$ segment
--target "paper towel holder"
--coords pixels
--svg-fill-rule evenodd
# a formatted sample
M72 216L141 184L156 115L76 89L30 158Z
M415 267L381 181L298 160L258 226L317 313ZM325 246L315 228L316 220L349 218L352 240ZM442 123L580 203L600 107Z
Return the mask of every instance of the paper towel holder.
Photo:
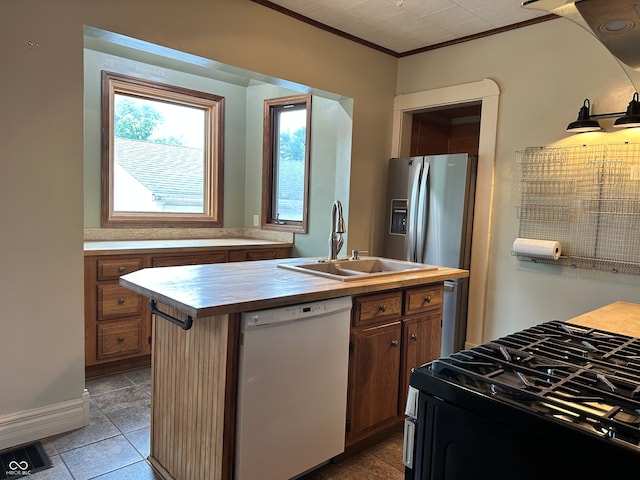
M547 240L528 238L517 237L512 244L511 254L521 259L527 259L534 263L540 262L549 263L556 263L563 257L561 243L556 240Z

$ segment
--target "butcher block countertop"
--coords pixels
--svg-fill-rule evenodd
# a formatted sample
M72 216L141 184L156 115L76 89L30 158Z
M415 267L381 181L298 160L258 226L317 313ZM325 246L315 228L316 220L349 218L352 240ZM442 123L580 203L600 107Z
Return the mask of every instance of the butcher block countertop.
M469 277L468 270L443 267L428 271L398 274L360 280L340 281L279 268L278 264L288 263L293 265L312 262L319 258L289 258L271 260L143 269L120 277L120 284L144 296L176 309L194 318L198 318L270 308L325 299L442 282L446 280Z
M566 321L570 323L612 332L633 337L640 338L640 304L618 301Z
M165 253L196 252L204 250L221 250L244 249L254 247L266 247L283 248L292 247L293 243L250 238L214 238L210 239L179 239L157 240L122 240L84 241L84 256L106 255L157 253Z

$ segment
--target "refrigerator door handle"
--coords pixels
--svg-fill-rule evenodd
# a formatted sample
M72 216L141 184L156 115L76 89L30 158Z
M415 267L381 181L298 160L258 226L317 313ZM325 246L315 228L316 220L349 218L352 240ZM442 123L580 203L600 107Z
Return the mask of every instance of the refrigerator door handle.
M429 167L429 163L425 162L423 168L420 182L419 193L417 199L418 206L417 213L417 219L425 219L422 221L416 220L417 225L415 239L416 243L415 262L424 262L426 254L426 246L429 218Z
M411 162L409 171L411 180L410 189L410 194L408 199L407 224L407 228L405 240L406 261L416 261L416 230L418 222L418 197L420 189L420 183L422 175L422 160Z

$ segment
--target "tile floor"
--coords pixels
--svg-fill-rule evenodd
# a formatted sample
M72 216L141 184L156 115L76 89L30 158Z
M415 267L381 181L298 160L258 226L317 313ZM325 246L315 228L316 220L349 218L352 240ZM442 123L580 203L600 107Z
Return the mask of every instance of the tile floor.
M43 447L53 462L53 467L30 475L29 480L160 480L146 460L149 454L150 392L151 379L150 368L143 368L129 372L86 381L91 397L90 424L84 428L42 440ZM397 432L381 443L336 463L330 463L305 476L300 480L400 480L404 478L402 460L402 434Z

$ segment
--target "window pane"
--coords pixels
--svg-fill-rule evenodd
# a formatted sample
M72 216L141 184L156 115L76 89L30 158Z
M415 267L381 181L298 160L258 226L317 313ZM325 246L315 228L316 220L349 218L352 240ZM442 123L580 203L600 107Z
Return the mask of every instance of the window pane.
M114 94L114 149L113 206L114 212L169 212L204 213L205 145L205 110L184 105L134 97L128 95Z
M279 220L288 221L303 221L305 182L306 122L306 107L292 107L280 109L277 122L276 157L276 168L274 172L274 204L273 209Z

